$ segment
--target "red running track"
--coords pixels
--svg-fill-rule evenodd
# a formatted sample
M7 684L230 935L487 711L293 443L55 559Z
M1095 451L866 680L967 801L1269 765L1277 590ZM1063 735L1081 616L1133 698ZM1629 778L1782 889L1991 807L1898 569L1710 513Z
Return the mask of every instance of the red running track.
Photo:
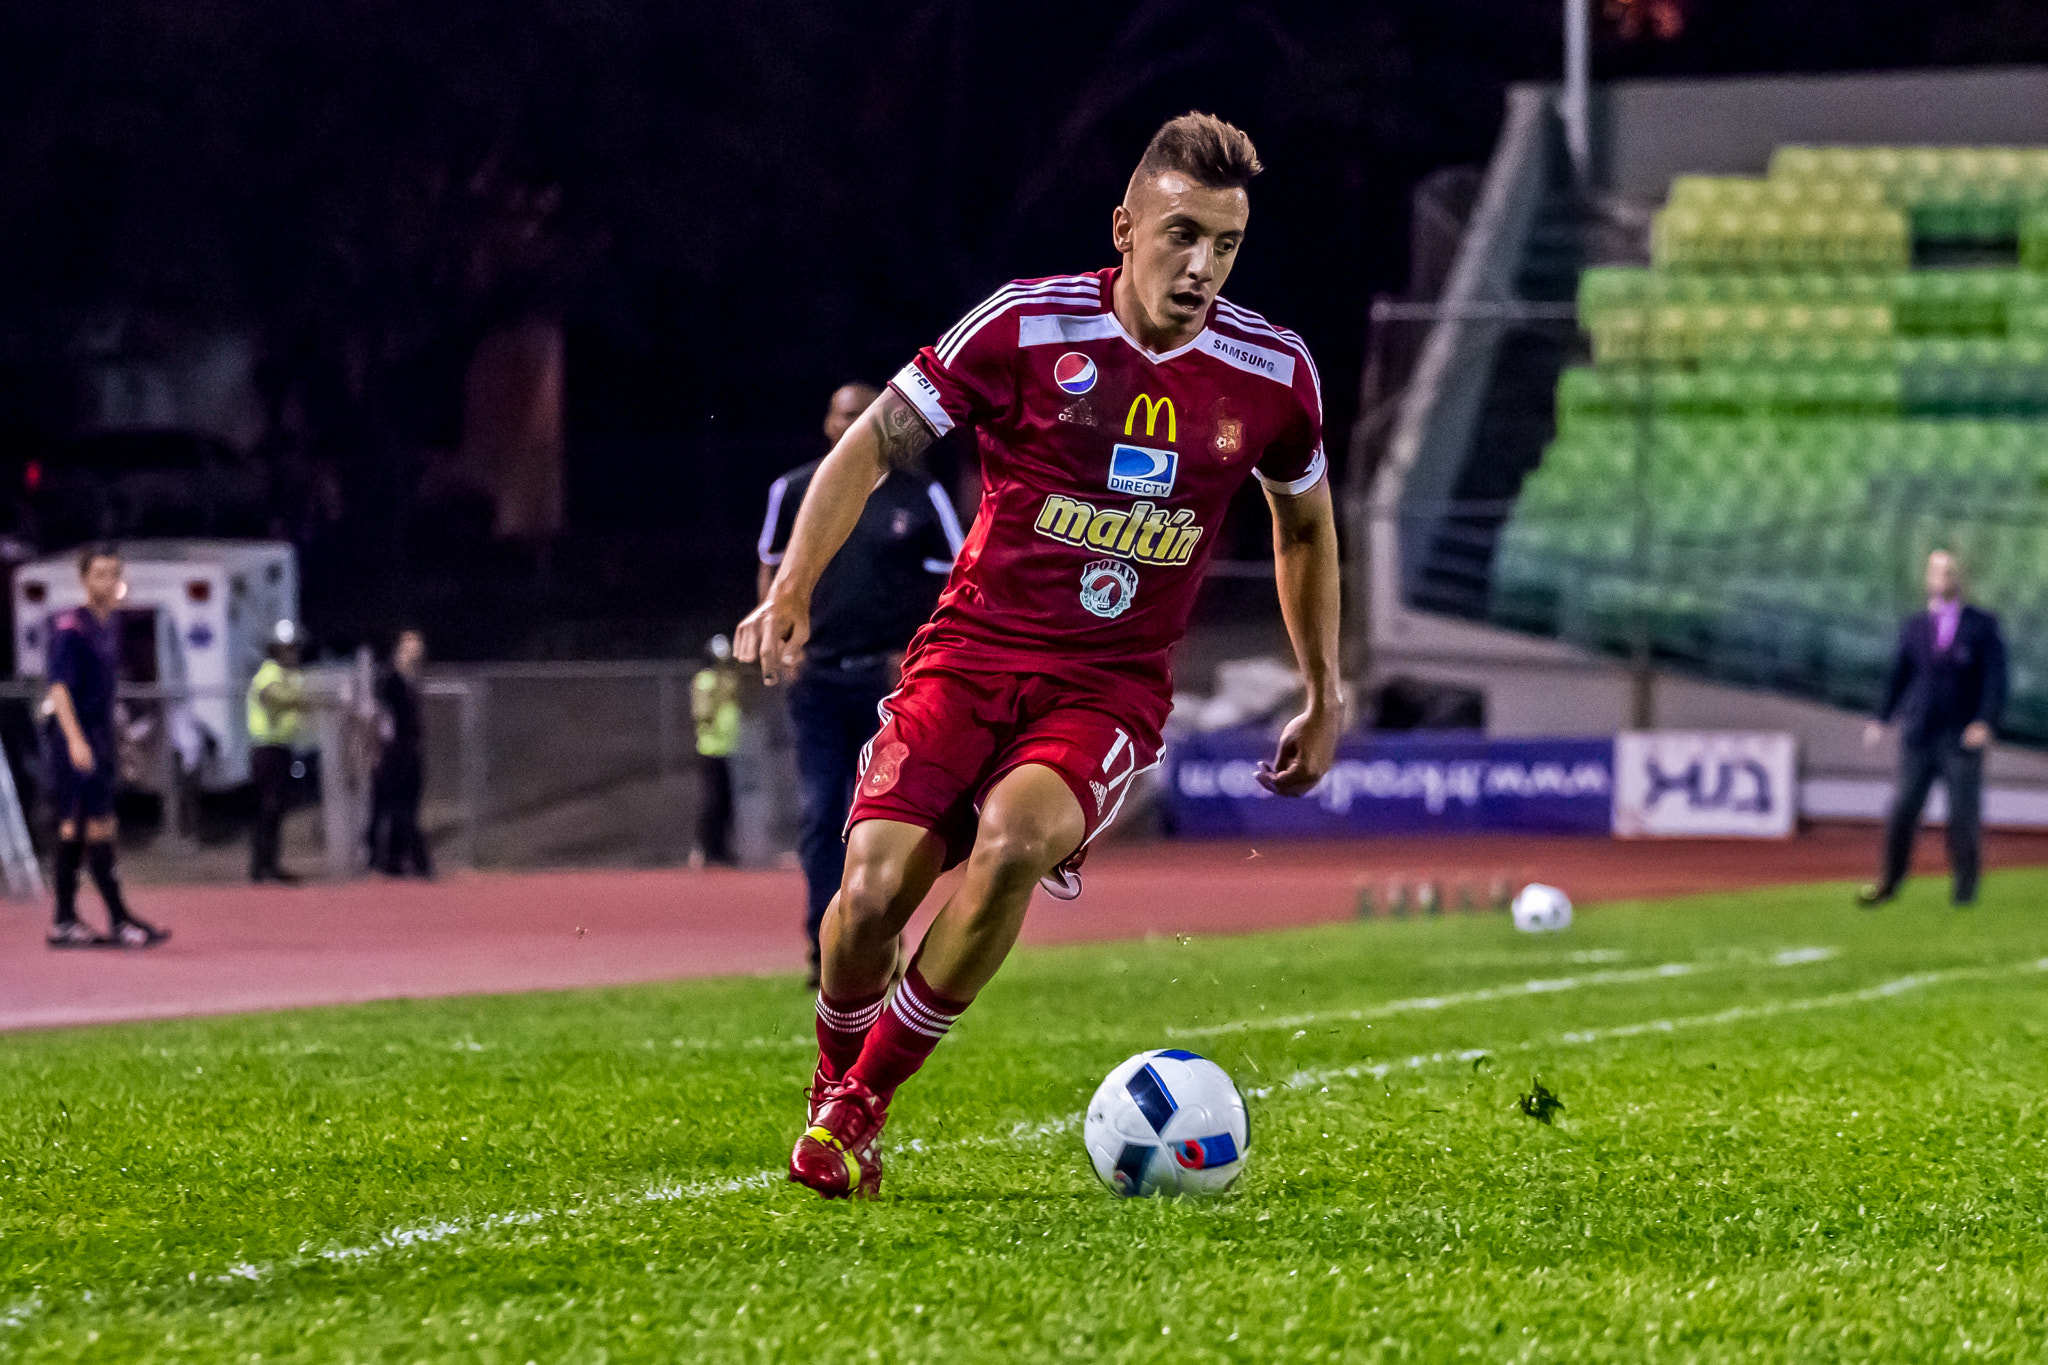
M715 975L798 971L802 966L800 877L785 871L602 871L460 874L432 884L371 881L303 887L159 886L134 890L138 910L175 930L172 941L152 952L50 951L42 943L45 911L17 903L0 914L0 1029L20 1029L418 997L598 986ZM1876 856L1876 829L1834 825L1775 843L1514 838L1415 839L1253 846L1234 843L1161 844L1105 849L1090 859L1080 900L1062 904L1040 895L1023 936L1038 944L1107 940L1173 933L1226 934L1330 922L1355 915L1362 888L1380 892L1390 879L1484 889L1495 879L1557 883L1581 903L1867 876ZM2048 834L1987 835L1986 862L1991 867L2048 863ZM1917 861L1924 871L1944 866L1937 839L1928 838ZM82 894L89 920L98 909L89 889Z

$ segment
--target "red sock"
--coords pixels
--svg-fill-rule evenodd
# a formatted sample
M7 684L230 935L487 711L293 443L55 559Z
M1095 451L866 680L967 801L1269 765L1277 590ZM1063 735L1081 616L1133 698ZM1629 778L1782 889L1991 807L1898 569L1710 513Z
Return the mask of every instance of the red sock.
M822 1067L830 1081L842 1078L860 1055L865 1041L878 1016L883 1012L884 992L835 1000L829 999L821 989L816 1002L816 1030Z
M871 1030L850 1073L886 1101L904 1081L916 1072L971 1002L952 1000L934 991L914 963Z

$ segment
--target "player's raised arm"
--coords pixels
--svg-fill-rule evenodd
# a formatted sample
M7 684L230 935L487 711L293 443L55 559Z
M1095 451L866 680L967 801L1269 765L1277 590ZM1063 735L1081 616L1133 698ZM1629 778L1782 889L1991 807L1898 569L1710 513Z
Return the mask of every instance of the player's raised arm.
M885 389L818 466L799 510L784 557L759 606L740 623L735 632L735 656L743 662L759 661L764 682L773 685L798 670L810 631L808 606L818 578L853 530L872 491L890 470L909 464L937 439L931 425L893 389Z
M1328 478L1322 478L1304 492L1292 494L1266 488L1273 517L1277 589L1287 629L1309 693L1306 708L1285 727L1273 765L1261 765L1258 781L1280 795L1299 796L1311 789L1330 770L1343 721L1339 652L1340 580L1337 535Z

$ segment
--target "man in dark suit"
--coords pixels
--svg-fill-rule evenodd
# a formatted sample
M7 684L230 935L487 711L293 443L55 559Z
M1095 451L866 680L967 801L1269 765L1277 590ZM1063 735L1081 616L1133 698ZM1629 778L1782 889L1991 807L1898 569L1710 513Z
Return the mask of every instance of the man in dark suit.
M1937 777L1945 784L1948 800L1947 844L1953 878L1953 902L1960 907L1974 903L1980 860L1980 818L1984 755L2007 696L2007 657L1996 616L1962 601L1962 574L1953 554L1938 549L1928 557L1926 575L1929 610L1907 617L1901 625L1893 663L1876 718L1866 729L1865 744L1875 748L1895 716L1900 725L1900 759L1897 789L1887 824L1884 867L1881 879L1860 889L1858 902L1871 909L1892 898L1907 872L1914 837L1926 799Z

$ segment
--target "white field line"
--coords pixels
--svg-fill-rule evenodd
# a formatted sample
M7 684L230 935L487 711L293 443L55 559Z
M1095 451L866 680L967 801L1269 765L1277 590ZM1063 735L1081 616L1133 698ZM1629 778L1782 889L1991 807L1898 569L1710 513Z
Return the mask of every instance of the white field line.
M1439 1010L1462 1005L1557 993L1592 987L1635 984L1692 975L1738 965L1730 960L1690 962L1671 962L1649 967L1608 969L1574 976L1530 980L1510 984L1394 1001L1350 1011L1326 1011L1244 1020L1193 1028L1167 1028L1169 1038L1198 1038L1256 1031L1294 1029L1319 1024L1363 1022L1413 1012ZM1839 949L1811 947L1782 951L1769 959L1771 966L1786 967L1825 961L1837 955Z
M366 1245L316 1248L306 1243L292 1259L258 1265L244 1262L229 1266L215 1282L262 1281L278 1272L323 1262L345 1264L376 1258L390 1252L437 1244L463 1237L583 1215L593 1211L681 1201L692 1201L749 1190L772 1188L788 1180L786 1169L776 1168L733 1177L693 1182L667 1182L583 1204L431 1221L391 1229ZM979 1135L936 1144L914 1138L894 1145L893 1151L925 1155L969 1147L1000 1146L1009 1149L1069 1134L1080 1126L1084 1115L1077 1113L1040 1122L1018 1122L1007 1135Z
M1735 1006L1717 1012L1562 1033L1548 1040L1525 1041L1511 1050L1524 1053L1552 1046L1576 1046L1721 1025L1889 999L1925 987L1963 980L1976 980L2048 971L2048 957L2032 961L1996 967L1961 968L1908 975L1867 988L1825 995ZM1414 1055L1395 1061L1361 1063L1343 1067L1296 1071L1280 1084L1246 1092L1261 1099L1279 1089L1303 1090L1346 1079L1383 1079L1394 1072L1452 1063L1471 1063L1500 1049L1470 1048Z
M727 1178L685 1183L669 1182L584 1204L433 1221L396 1228L361 1246L316 1248L306 1243L292 1259L260 1265L238 1263L214 1279L220 1283L266 1280L278 1272L323 1262L346 1264L494 1230L530 1226L554 1219L580 1216L593 1211L698 1199L775 1186L787 1178L779 1167ZM1527 1052L1549 1045L1581 1045L1889 999L1907 992L1942 983L2048 971L2048 958L1998 967L1966 968L1913 974L1857 991L1735 1007L1715 1013L1569 1032L1548 1041L1526 1041L1512 1050ZM1401 1060L1297 1072L1278 1085L1247 1091L1254 1098L1268 1098L1277 1090L1301 1091L1345 1079L1381 1079L1395 1071L1452 1063L1468 1063L1502 1049L1466 1049L1415 1055ZM1080 1126L1083 1115L1072 1114L1036 1123L1018 1122L1007 1136L982 1135L935 1144L916 1138L895 1145L895 1150L923 1155L978 1146L1014 1147L1066 1135ZM42 1305L31 1299L31 1312Z

